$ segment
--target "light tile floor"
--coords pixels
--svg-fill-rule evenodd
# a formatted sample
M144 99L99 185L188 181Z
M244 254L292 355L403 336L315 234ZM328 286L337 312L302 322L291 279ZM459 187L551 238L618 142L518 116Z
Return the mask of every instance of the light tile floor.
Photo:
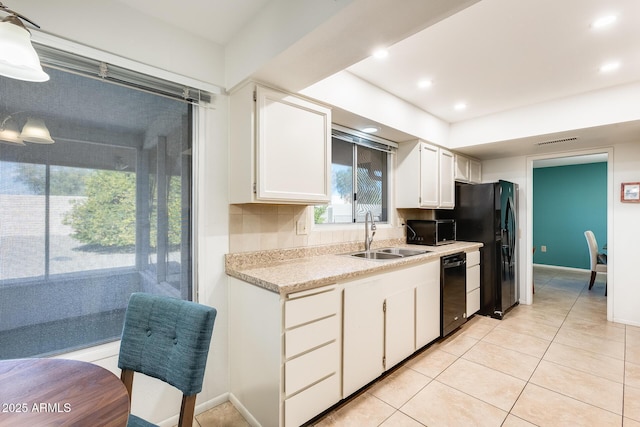
M600 277L591 291L587 290L588 272L536 267L534 272L535 284L534 305L518 305L501 321L476 315L459 330L444 340L430 346L313 423L316 427L343 426L419 427L424 426L611 426L640 427L640 328L607 322L604 277ZM200 427L249 425L228 402L196 417Z

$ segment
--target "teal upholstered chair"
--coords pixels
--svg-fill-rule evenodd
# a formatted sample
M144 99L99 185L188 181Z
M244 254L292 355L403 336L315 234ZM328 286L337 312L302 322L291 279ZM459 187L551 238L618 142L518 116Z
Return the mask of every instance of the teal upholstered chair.
M122 371L121 378L127 389L131 401L134 371L162 380L183 392L179 423L180 427L192 425L196 396L201 390L214 322L217 313L216 309L193 302L145 293L133 293L130 298L126 312L119 355L118 366ZM154 425L130 413L128 426L152 426Z

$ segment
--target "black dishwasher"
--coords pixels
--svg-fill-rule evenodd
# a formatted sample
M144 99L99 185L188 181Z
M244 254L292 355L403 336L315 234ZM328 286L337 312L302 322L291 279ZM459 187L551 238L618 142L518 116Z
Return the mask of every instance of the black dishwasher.
M441 337L445 337L466 322L466 254L463 252L441 257Z

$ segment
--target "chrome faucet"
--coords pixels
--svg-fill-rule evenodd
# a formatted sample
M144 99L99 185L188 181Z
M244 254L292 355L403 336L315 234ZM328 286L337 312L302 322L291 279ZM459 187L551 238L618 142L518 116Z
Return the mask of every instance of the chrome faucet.
M372 211L368 210L365 215L365 251L368 252L370 251L370 246L373 240L376 230L376 225L373 218ZM369 218L371 221L371 225L369 225Z

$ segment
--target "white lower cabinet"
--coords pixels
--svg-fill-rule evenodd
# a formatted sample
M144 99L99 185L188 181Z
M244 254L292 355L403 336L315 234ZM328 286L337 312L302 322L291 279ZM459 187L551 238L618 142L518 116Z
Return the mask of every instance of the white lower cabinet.
M327 286L283 296L234 278L229 278L230 392L241 406L241 411L262 426L284 427L299 426L341 400L342 308L340 286Z
M340 383L341 377L341 335L340 331L342 310L339 287L330 286L289 294L284 302L285 330L284 345L285 349L284 372L284 426L297 426L312 418L342 398Z
M415 301L416 287L411 287L400 292L394 294L386 298L384 305L385 323L384 329L385 343L385 349L383 363L384 368L393 366L400 362L410 355L416 350L415 339L415 328L416 324L415 313Z
M343 333L343 393L345 397L355 392L365 384L378 377L383 371L384 343L384 317L383 306L385 295L385 289L383 275L377 275L369 278L355 280L345 284L344 294Z
M478 251L466 253L467 264L466 292L467 296L466 311L468 317L474 314L480 310L480 252Z
M440 337L440 311L441 307L440 294L440 261L430 262L424 266L425 279L416 287L416 349L421 348Z
M410 355L417 349L439 337L440 321L440 308L439 260L430 262L344 283L343 346L343 393L345 397L355 392Z
M438 338L440 330L440 261L436 259L425 263L401 268L334 285L293 293L284 296L229 276L229 334L230 394L242 414L253 423L266 427L294 427L303 424L375 379L425 345Z
M337 402L335 399L335 390L340 388L340 376L334 375L325 379L305 390L287 399L284 403L284 426L289 427L294 427L299 426L310 419L319 414Z

